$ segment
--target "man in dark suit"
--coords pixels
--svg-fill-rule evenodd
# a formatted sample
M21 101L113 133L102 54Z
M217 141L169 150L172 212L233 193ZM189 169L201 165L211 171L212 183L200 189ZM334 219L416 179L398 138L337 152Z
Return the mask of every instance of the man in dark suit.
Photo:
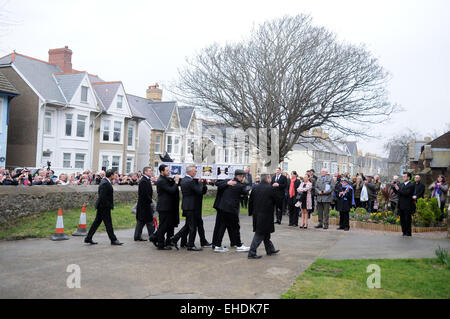
M169 244L171 236L173 237L174 228L179 223L179 191L178 187L179 179L179 175L176 175L173 179L169 178L170 174L169 167L162 163L159 167L160 175L156 183L158 196L157 205L157 210L159 214L159 228L157 234L157 244L158 250L170 250L172 249ZM165 238L166 234L168 238Z
M287 184L287 178L283 175L281 173L281 169L277 167L276 171L276 175L272 177L271 183L272 187L274 187L277 200L276 203L276 223L281 224L282 216L283 202L285 195L285 191Z
M235 178L232 180L225 180L218 184L218 191L220 191L220 200L217 205L217 209L221 211L221 225L215 229L216 233L213 237L215 249L214 252L224 252L223 248L221 244L226 227L229 229L231 243L236 247L236 252L247 252L249 248L242 244L240 236L239 213L241 195L249 194L246 185L242 184L245 174L244 170L235 170Z
M134 241L145 241L141 236L144 225L147 227L149 238L154 232L153 216L152 203L152 196L153 192L150 177L151 179L152 171L150 167L144 167L143 172L143 176L139 182L138 191L138 199L136 209L136 219L137 221L134 236Z
M264 241L265 248L267 255L272 255L278 253L270 239L271 235L275 230L274 225L274 216L273 211L277 198L275 192L275 188L270 185L271 179L269 174L261 174L261 183L255 187L255 189L251 192L249 202L249 216L253 216L253 230L255 233L248 255L248 259L257 259L262 257L256 253L258 246Z
M399 194L398 208L403 236L412 236L411 226L412 220L411 216L414 211L414 202L413 197L415 189L414 183L410 181L411 179L411 173L403 173L403 183L399 186L396 184L393 185L393 191Z
M425 189L425 185L421 183L421 177L418 175L417 174L414 178L414 184L415 188L413 197L414 203L414 214L416 211L416 204L418 199L420 198L424 198Z
M253 183L252 176L250 172L248 167L246 167L245 170L245 178L243 182L248 188L248 189L252 189L253 187ZM241 198L241 207L243 208L247 208L248 204L248 195L242 195Z
M117 238L114 233L113 228L111 216L111 210L114 209L114 205L112 181L115 179L115 173L111 170L106 171L106 177L100 184L98 188L98 192L99 196L95 204L97 211L96 217L90 228L87 236L84 241L85 243L94 244L98 244L92 240L94 234L101 223L103 221L106 227L107 233L112 245L120 245L124 244L117 240Z
M195 165L191 165L186 168L186 176L182 179L180 183L182 194L182 204L183 216L186 216L186 221L183 227L171 240L175 247L178 240L184 236L188 235L187 250L192 251L201 251L202 249L195 246L195 238L199 222L197 214L200 214L200 218L201 220L202 199L207 190L206 184L201 180L193 180L197 173L197 169ZM203 236L204 238L204 231Z

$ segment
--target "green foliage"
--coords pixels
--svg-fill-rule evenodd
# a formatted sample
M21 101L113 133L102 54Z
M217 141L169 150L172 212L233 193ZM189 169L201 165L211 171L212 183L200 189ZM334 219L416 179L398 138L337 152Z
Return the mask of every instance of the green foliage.
M416 210L419 223L424 226L427 227L431 226L435 221L435 216L430 204L425 199L419 198L417 202Z
M366 209L365 209L361 207L355 209L355 214L358 215L366 215L367 213Z
M429 200L429 204L432 211L434 215L436 221L438 221L442 220L443 216L443 215L439 207L438 200L436 197L433 197Z
M442 264L447 266L447 268L450 268L449 258L449 254L445 249L438 246L438 249L435 250L435 253L437 257L439 262Z
M330 210L329 217L335 217L333 218L338 217L340 216L339 212L338 212L335 210Z

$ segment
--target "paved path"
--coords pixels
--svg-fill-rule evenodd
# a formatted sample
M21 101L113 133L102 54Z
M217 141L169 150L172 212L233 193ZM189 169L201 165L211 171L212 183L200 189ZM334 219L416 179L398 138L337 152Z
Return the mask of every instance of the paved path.
M380 258L433 257L435 248L438 244L450 251L450 240L444 239L436 240L375 235L338 231L333 229L323 230L291 228L284 224L276 227L276 231L272 237L275 247L281 249L280 255L266 256L262 247L257 251L264 256L259 260L247 260L247 253L237 253L232 249L227 253L214 253L210 247L201 252L177 251L158 251L148 242L136 242L132 240L133 230L124 230L116 231L117 237L126 244L118 247L110 245L106 233L99 233L94 238L100 244L92 246L83 244L81 237L72 237L66 241L54 242L47 239L33 239L17 241L0 241L0 298L277 298L288 290L298 276L318 257L335 259L358 258ZM78 264L81 268L81 289L68 289L65 283L70 274L65 271L69 264ZM251 219L247 216L241 215L241 236L245 244L249 245L253 235L251 231ZM211 238L215 216L204 217L207 238ZM228 234L224 239L224 244L228 244Z

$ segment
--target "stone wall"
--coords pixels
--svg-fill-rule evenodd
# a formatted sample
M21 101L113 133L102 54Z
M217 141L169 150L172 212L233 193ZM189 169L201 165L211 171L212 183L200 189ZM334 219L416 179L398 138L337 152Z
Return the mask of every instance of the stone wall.
M86 186L40 186L0 186L0 224L12 219L37 213L55 210L59 208L65 209L79 207L83 205L90 206L94 205L98 195L98 186L94 185ZM138 191L138 186L122 186L114 186L114 201L117 203L133 203L137 201ZM216 196L216 187L209 187L206 196ZM156 188L154 185L153 190L153 196L156 200Z

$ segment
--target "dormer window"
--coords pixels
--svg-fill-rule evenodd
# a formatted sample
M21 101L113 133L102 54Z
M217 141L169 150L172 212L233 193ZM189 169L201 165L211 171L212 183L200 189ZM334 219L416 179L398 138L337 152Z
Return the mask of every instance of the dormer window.
M119 95L117 97L117 109L122 109L123 100L123 96Z
M85 86L81 86L81 102L87 103L88 91L88 87Z

